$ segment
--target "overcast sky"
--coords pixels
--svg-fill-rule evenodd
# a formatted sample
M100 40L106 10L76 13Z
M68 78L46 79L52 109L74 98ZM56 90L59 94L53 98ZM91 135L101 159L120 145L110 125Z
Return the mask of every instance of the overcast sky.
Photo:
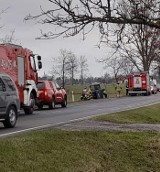
M48 2L48 0L0 0L0 10L8 9L5 13L1 15L0 24L3 24L3 28L1 30L0 34L0 38L4 38L5 36L10 34L12 30L16 30L14 35L19 45L20 42L23 47L31 49L33 52L42 56L43 69L38 73L41 77L44 73L48 73L51 69L52 65L52 58L60 56L59 51L61 49L65 49L73 52L78 57L82 55L88 59L89 70L89 74L95 77L103 76L105 72L103 68L102 64L97 63L95 59L100 58L105 56L107 51L106 49L99 49L95 46L98 41L98 32L95 31L90 34L84 42L80 35L75 37L62 39L64 38L60 38L49 40L35 40L36 37L40 36L40 29L45 28L47 31L47 25L43 26L38 24L34 21L30 21L24 22L24 18L29 14L35 15L40 13L40 4L45 10L47 7L51 7L51 3Z

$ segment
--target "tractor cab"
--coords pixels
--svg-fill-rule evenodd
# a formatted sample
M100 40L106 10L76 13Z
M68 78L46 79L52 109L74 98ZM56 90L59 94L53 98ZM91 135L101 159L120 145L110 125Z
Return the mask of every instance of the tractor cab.
M106 98L107 98L107 94L105 93L105 89L102 89L100 83L94 83L89 86L89 87L92 93L93 99L100 99L105 97Z

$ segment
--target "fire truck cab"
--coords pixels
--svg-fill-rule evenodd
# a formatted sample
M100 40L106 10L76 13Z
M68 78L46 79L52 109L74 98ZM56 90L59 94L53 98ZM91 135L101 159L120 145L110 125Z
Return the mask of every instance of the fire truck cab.
M150 78L148 72L142 72L138 73L132 73L128 75L128 95L132 96L140 94L141 95L149 95L151 94L150 83Z
M1 44L0 47L0 73L5 73L9 75L15 83L18 90L20 100L21 108L23 108L26 114L31 114L33 113L33 109L38 95L38 91L36 85L38 81L38 74L37 70L42 69L41 56L33 54L34 53L30 50L21 46L16 45L12 44Z

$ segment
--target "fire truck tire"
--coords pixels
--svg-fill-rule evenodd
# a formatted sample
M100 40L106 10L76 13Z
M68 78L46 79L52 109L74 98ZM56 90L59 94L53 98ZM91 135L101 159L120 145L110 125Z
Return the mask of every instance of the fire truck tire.
M35 103L35 98L33 94L31 92L30 97L30 106L26 108L24 108L25 115L26 114L33 114Z
M7 117L3 123L4 127L7 128L12 128L16 125L17 119L17 109L16 111L15 107L11 106L8 108L7 115Z

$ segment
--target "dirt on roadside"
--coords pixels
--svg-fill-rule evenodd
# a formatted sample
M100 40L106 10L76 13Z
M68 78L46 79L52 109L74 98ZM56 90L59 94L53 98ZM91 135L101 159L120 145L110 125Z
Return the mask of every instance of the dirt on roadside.
M108 122L104 122L96 121L90 119L86 119L86 120L77 121L59 125L57 126L55 126L55 128L70 131L77 131L86 130L91 131L89 130L110 131L126 131L139 132L146 131L155 132L159 132L160 130L160 124L120 124Z

